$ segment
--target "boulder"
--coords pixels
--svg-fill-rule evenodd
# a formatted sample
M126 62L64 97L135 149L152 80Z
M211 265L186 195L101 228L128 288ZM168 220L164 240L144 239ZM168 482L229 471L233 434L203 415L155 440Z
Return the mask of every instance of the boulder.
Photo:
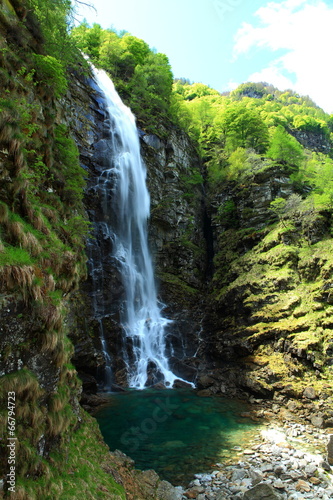
M245 493L243 499L246 500L282 500L283 497L278 493L276 491L272 486L264 483L260 483L252 488L246 492Z
M174 487L173 485L166 481L161 481L158 486L157 491L157 498L160 500L181 500L183 496L183 488L181 487Z
M316 392L314 388L312 387L306 387L303 392L303 397L309 399L313 400L317 398L318 397Z

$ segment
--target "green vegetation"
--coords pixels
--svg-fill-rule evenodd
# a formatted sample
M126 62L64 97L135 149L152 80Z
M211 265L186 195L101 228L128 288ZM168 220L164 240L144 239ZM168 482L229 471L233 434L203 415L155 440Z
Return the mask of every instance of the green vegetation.
M1 408L6 408L8 392L15 392L18 403L15 412L18 461L16 465L18 498L61 498L61 489L67 498L76 498L80 487L84 497L87 489L93 491L95 487L80 483L75 494L68 495L62 481L67 474L65 470L59 473L60 465L52 467L52 461L41 456L40 447L46 446L49 452L67 453L65 446L79 424L77 411L79 384L75 370L69 365L74 350L66 335L67 296L85 275L86 257L84 251L85 238L89 229L83 206L83 192L85 184L85 172L79 165L78 151L58 99L64 96L68 87L67 64L74 64L77 52L68 35L69 1L30 1L26 5L16 0L7 18L0 17L0 66L2 78L0 100L0 158L2 167L0 174L0 288L2 299L1 315L7 314L2 336L3 357L8 373L1 378ZM99 468L100 460L95 459L96 477L100 473L112 491L117 491L113 480ZM8 470L6 462L7 450L1 443L1 471ZM53 475L59 487L59 492L53 492L51 485ZM8 303L18 309L10 313L4 307ZM119 494L114 498L124 498L119 487ZM43 487L35 485L38 477ZM79 464L78 470L83 470L85 465ZM6 426L6 418L0 419ZM2 427L2 436L7 434Z
M65 118L63 101L69 87L70 69L87 68L78 49L87 53L95 64L110 73L121 95L137 116L140 127L162 137L168 135L168 125L185 129L197 147L207 171L205 180L196 166L178 179L186 201L193 205L198 203L202 181L206 181L216 238L215 271L210 292L210 299L220 319L218 327L232 337L245 337L256 353L244 363L270 365L272 385L296 376L297 391L301 391L305 362L320 372L318 378L324 380L330 368L326 366L325 348L331 340L332 318L332 301L330 294L333 267L331 247L333 199L333 161L330 156L333 120L308 98L264 84L247 83L225 96L205 85L178 80L173 83L168 57L153 50L143 41L129 34L86 24L72 30L70 0L14 0L8 19L0 18L0 147L1 170L0 175L0 290L9 302L7 321L11 320L11 302L17 305L18 313L4 342L4 359L9 360L15 350L22 366L2 378L1 408L8 391L16 391L20 404L17 415L17 436L19 441L18 494L23 498L124 498L123 489L116 485L110 474L112 464L92 422L77 406L79 382L70 360L74 350L66 335L67 298L85 275L85 239L89 231L83 205L85 174L78 161L78 151ZM172 270L159 276L165 289L184 307L198 302L198 289L191 286L196 276L188 276L188 281ZM251 205L244 203L252 192L260 195L260 184L272 175L286 176L290 181L285 192L273 185L260 208L266 220L256 224L257 197ZM194 216L179 239L167 243L176 247L183 261L190 255L198 258L200 274L201 248L193 240ZM33 352L37 357L41 352L51 374L52 386L45 390L29 364ZM171 223L166 216L171 201L166 197L154 208L153 218L162 227ZM40 457L41 435L46 439L50 460ZM18 324L28 332L23 341L16 334ZM318 146L313 150L306 144L310 137ZM272 387L262 379L262 387L269 392Z
M319 143L324 141L329 154L332 147L330 140L331 132L331 118L306 97L302 97L291 91L282 92L270 85L257 83L244 83L228 95L221 95L216 91L202 84L190 84L185 81L178 80L174 84L173 90L174 110L180 123L198 145L199 151L206 165L211 189L219 189L220 183L227 179L240 181L253 176L253 173L270 168L276 162L289 167L290 172L294 172L294 181L303 184L309 182L309 165L313 174L314 156L318 165L319 157L308 151L297 141L298 133L309 134L318 139ZM330 162L328 156L324 155L325 161ZM313 179L312 184L318 182ZM312 161L308 160L311 155Z
M267 152L267 156L271 158L280 162L284 162L287 164L298 167L300 166L304 156L303 148L297 140L289 134L286 131L282 125L278 125L273 131L270 142L270 146Z
M79 27L72 29L72 37L78 47L89 56L94 64L106 70L113 80L118 91L123 99L131 108L138 120L140 127L163 136L163 129L161 125L164 119L169 124L172 118L170 110L173 78L168 58L163 54L154 52L143 40L137 38L126 32L118 33L111 29L105 30L95 23L91 28L87 23L82 23Z

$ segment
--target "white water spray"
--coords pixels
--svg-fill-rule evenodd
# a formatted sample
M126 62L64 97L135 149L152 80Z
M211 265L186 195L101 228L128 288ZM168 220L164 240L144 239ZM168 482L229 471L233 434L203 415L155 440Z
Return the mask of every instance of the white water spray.
M147 221L150 210L150 199L146 184L146 170L141 158L138 134L134 117L129 108L124 105L116 91L112 82L104 71L93 68L96 81L105 96L108 111L112 125L110 129L110 147L107 148L111 156L110 165L103 173L99 182L99 187L103 197L104 211L114 215L115 220L111 220L113 235L113 255L119 266L125 291L125 297L121 309L121 322L126 336L132 345L133 354L127 358L129 377L129 386L140 389L146 387L149 370L153 370L167 386L172 386L177 377L170 370L166 356L165 327L170 321L162 316L157 297L152 262L148 247L147 230ZM112 197L110 191L112 185Z

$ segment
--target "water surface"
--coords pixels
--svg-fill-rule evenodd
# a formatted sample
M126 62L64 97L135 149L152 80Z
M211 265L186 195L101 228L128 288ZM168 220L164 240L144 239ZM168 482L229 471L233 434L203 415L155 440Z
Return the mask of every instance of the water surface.
M192 479L194 473L207 472L211 471L216 463L225 461L232 454L236 454L232 447L246 445L256 431L257 426L253 421L239 416L249 408L240 402L219 397L199 397L193 390L158 390L149 389L142 391L129 390L123 393L111 394L109 404L99 410L96 416L105 440L112 450L119 449L134 459L138 470L154 469L161 477L175 484L186 484Z

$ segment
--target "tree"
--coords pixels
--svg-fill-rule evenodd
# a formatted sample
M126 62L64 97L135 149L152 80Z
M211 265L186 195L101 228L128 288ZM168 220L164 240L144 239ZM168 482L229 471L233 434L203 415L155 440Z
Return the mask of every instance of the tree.
M72 37L75 41L79 49L90 57L93 62L97 61L99 57L100 46L101 46L103 39L103 31L100 25L95 23L91 28L85 21L79 27L75 28L72 32Z
M236 102L228 105L222 117L222 135L224 139L226 148L230 151L233 151L239 147L244 148L252 148L259 153L263 153L266 151L269 144L269 139L268 128L258 113L256 109L250 109L242 102Z
M303 148L296 139L286 132L283 126L279 125L275 129L271 139L271 143L269 148L267 152L267 156L275 160L282 161L294 166L300 166L304 158L304 153Z

